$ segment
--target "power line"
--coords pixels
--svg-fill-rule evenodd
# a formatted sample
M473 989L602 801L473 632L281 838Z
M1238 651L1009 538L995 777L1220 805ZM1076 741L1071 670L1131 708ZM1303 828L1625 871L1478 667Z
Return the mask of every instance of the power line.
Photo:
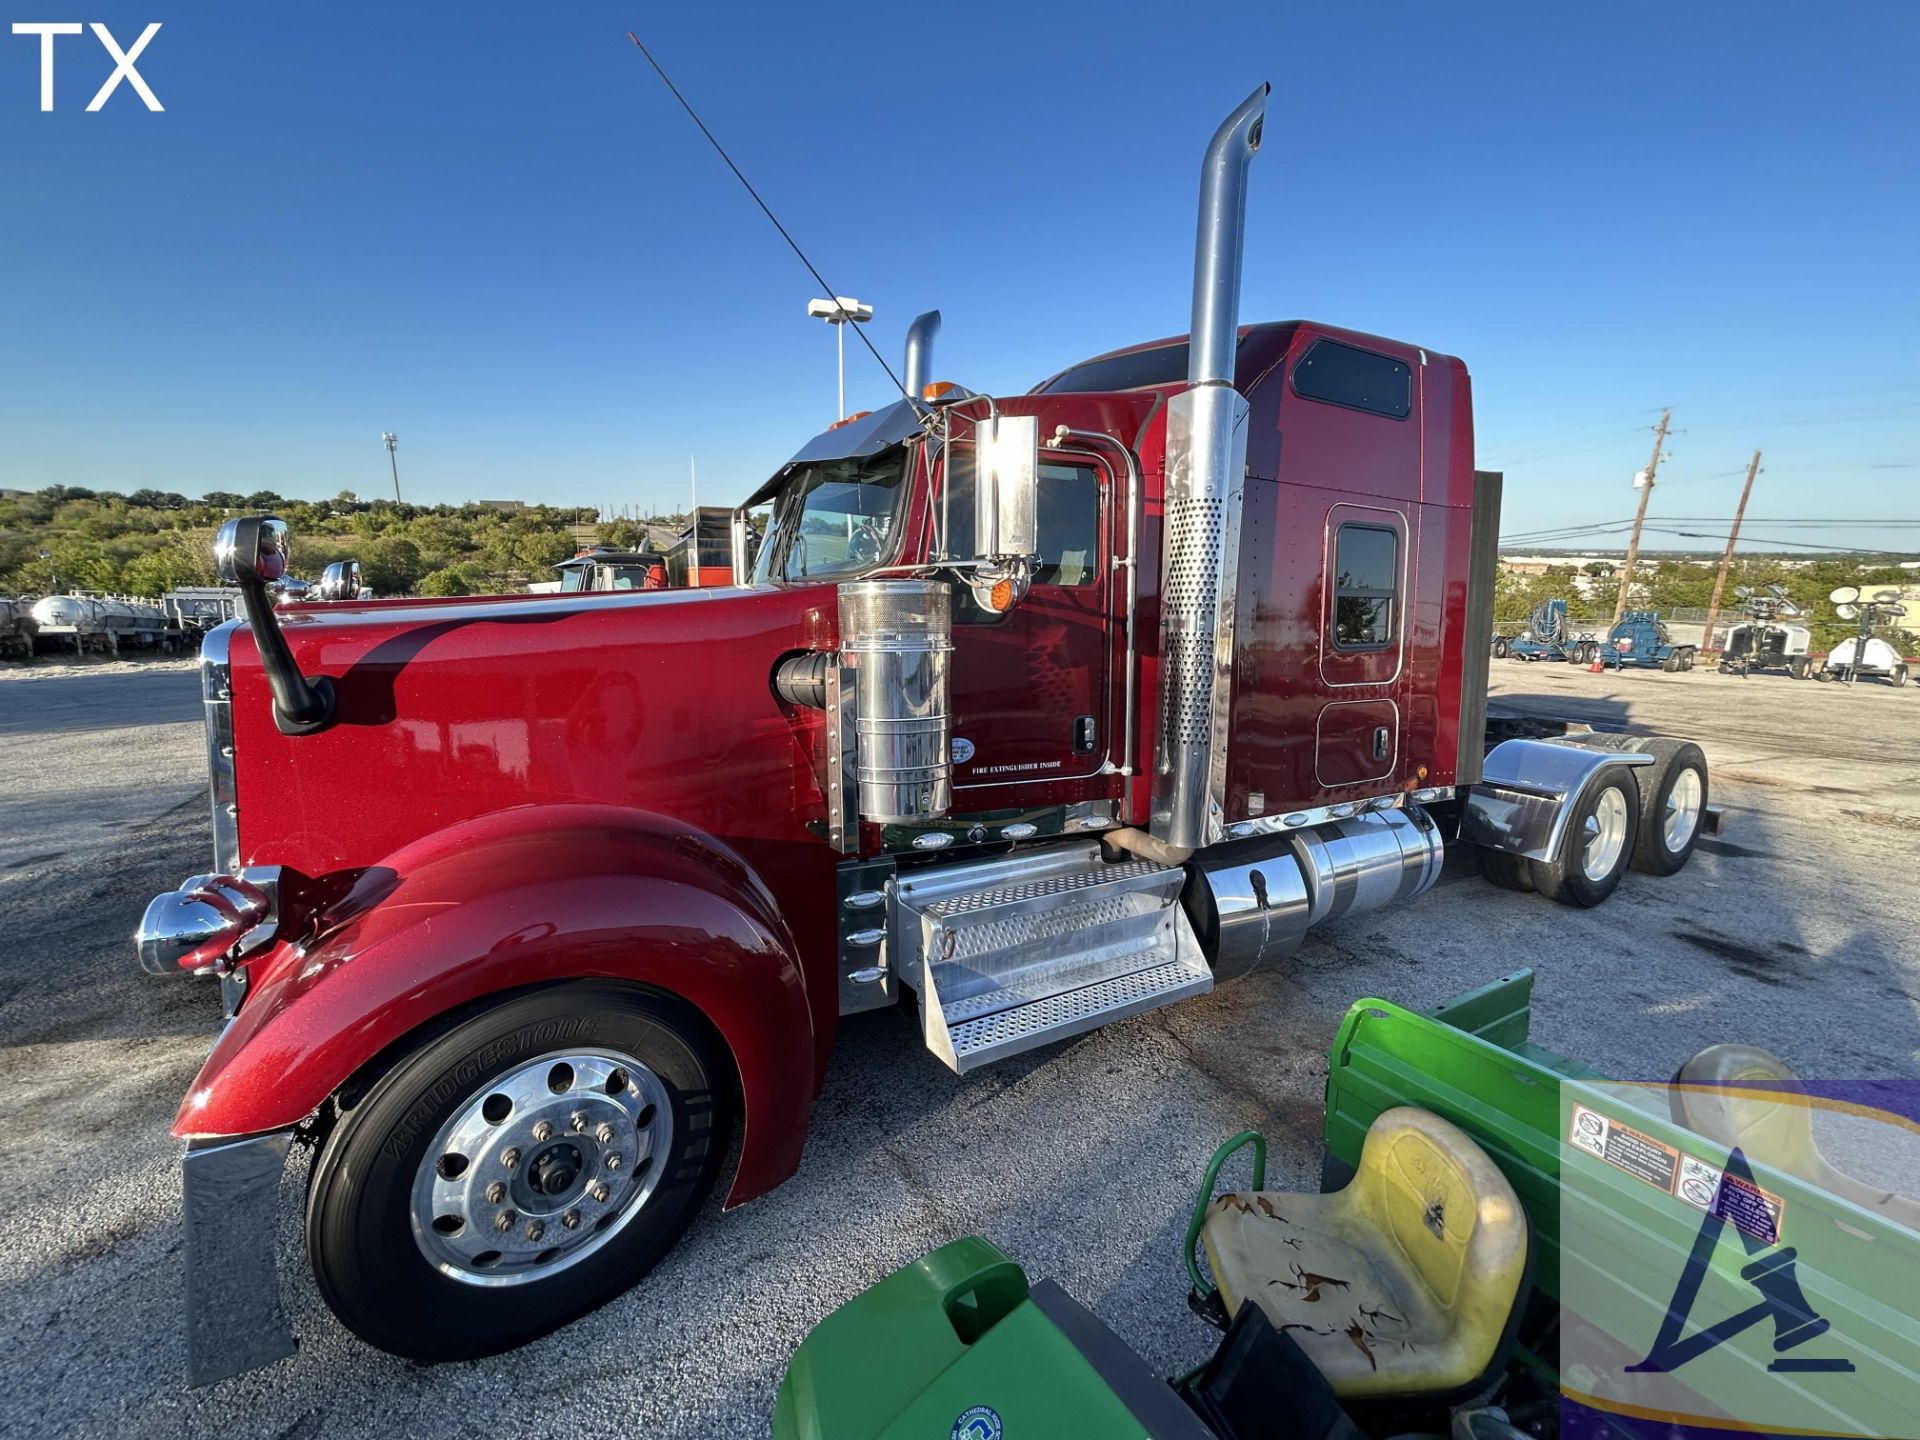
M1920 556L1920 552L1906 552L1880 547L1843 546L1824 542L1795 541L1777 537L1749 537L1760 539L1763 543L1809 549L1829 553L1851 553L1869 555ZM1684 538L1725 541L1728 535L1648 526L1655 533L1671 535Z
M654 56L633 32L629 31L629 38L659 76L675 98L813 277L826 293L838 297L842 292L829 285L795 240L667 74ZM908 394L904 385L863 330L856 326L856 333L895 386L918 413L919 401Z

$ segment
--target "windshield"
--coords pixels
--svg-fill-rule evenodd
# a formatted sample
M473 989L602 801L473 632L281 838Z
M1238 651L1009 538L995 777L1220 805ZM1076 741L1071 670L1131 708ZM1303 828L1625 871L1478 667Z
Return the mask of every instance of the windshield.
M897 548L912 453L908 445L893 446L875 456L822 462L797 468L774 499L769 529L755 568L755 582L812 580L858 574L889 560Z

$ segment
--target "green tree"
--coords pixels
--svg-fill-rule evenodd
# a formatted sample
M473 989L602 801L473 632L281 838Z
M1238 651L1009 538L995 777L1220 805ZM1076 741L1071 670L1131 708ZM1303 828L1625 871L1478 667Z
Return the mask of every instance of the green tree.
M458 596L482 593L486 590L488 577L483 567L470 561L429 572L418 582L417 591L421 596Z
M601 545L624 549L639 549L648 540L648 532L641 522L623 519L600 524L597 531L597 540Z
M204 494L201 502L208 506L225 510L245 508L246 498L234 492L220 491L211 491Z
M409 594L428 572L418 547L411 541L399 535L388 535L375 538L365 543L359 554L363 583L381 597Z
M482 564L501 580L525 577L545 579L553 566L573 553L573 545L566 531L548 526L533 518L516 517L499 527L486 543L479 557Z
M126 564L122 571L122 582L128 593L155 598L167 590L183 586L212 584L214 578L209 544L196 544L186 536L178 536L172 543L139 555Z

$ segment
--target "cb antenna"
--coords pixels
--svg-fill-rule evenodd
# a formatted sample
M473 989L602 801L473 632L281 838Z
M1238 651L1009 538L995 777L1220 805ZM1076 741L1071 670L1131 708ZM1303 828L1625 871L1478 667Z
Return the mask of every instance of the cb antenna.
M825 281L820 272L697 113L651 52L633 31L628 31L629 38L659 76L670 92L802 263L816 282L828 295L838 297L841 293ZM919 400L913 397L861 327L856 325L851 328L916 413L920 412Z

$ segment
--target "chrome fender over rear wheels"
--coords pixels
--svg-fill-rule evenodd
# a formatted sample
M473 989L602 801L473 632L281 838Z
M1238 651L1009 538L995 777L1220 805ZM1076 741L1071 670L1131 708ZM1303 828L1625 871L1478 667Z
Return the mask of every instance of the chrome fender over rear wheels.
M1549 860L1527 860L1535 890L1560 902L1584 908L1598 905L1610 896L1632 861L1641 824L1642 809L1638 781L1625 767L1610 767L1598 773L1571 808L1560 842Z

